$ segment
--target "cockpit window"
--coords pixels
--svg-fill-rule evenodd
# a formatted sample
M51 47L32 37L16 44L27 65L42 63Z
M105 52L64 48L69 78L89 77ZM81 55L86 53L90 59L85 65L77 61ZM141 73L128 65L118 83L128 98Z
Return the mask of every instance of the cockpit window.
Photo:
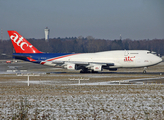
M150 53L154 55L157 55L157 53L153 51L152 52L148 51L150 52L147 52L147 54L151 54Z
M156 55L156 52L152 52L154 51L150 52L155 55Z

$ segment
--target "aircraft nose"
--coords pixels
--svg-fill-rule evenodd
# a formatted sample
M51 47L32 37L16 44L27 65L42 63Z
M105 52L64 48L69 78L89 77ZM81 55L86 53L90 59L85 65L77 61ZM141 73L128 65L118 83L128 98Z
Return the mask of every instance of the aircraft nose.
M159 57L159 62L162 62L162 58Z
M159 63L162 62L162 58L161 58L157 56L154 61L155 63Z

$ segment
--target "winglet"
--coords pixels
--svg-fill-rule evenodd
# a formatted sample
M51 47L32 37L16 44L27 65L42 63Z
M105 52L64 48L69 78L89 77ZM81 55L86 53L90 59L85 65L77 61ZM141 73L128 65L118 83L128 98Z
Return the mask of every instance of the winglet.
M8 31L8 33L14 47L16 53L43 53L41 52L37 49L30 43L24 38L16 31Z

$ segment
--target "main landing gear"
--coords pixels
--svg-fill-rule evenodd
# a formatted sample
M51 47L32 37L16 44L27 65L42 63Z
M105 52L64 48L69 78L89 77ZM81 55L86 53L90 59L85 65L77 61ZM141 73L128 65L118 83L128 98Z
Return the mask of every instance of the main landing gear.
M83 69L79 72L82 73L98 73L98 71L91 70L85 69Z
M146 72L147 68L148 67L144 67L143 73L146 74L147 70Z
M90 73L90 72L87 68L83 68L80 72L81 73Z

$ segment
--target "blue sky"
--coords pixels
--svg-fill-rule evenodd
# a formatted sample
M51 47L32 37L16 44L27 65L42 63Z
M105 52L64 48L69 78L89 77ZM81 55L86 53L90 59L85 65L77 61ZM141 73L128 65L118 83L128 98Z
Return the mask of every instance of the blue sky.
M7 32L7 30L16 30L26 38L44 38L44 28L49 26L50 30L50 38L59 37L73 37L84 36L82 37L92 36L95 38L107 39L111 40L115 39L119 39L120 33L123 39L129 38L134 40L135 39L145 39L164 38L164 0L0 0L0 27L3 31L3 39L9 39Z

